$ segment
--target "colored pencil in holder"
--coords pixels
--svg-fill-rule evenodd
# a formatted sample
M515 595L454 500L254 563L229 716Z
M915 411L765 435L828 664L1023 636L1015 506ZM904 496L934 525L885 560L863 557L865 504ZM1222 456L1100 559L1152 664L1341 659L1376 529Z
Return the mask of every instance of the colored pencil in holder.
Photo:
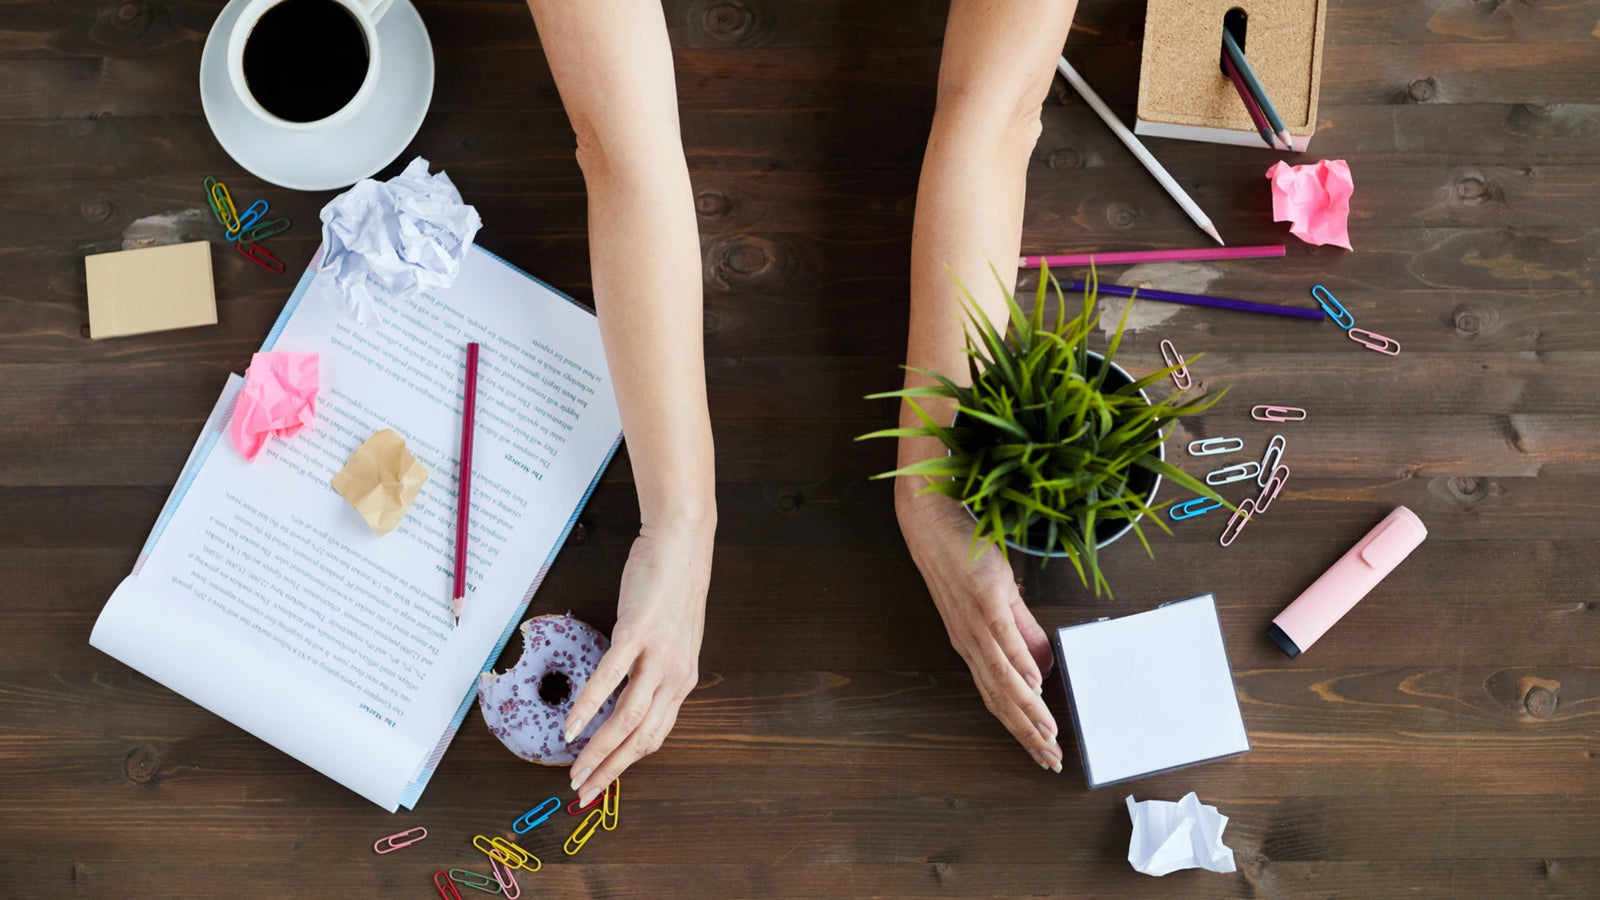
M1273 131L1284 143L1288 148L1293 149L1293 140L1280 116L1271 102L1254 70L1239 45L1230 32L1223 29L1223 41L1225 50L1251 94L1255 99Z

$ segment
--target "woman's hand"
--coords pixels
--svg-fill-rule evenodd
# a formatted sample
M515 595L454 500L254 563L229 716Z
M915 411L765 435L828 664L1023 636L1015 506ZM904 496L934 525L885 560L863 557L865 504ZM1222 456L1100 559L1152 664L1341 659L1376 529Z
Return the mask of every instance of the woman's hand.
M680 705L698 683L698 656L701 645L715 525L713 521L688 521L658 528L646 526L633 544L621 580L617 622L610 647L575 702L566 722L567 741L580 734L625 676L629 680L611 714L573 764L571 785L585 806L633 763L659 749L675 722Z
M939 494L915 495L923 479L902 478L897 485L897 512L903 535L947 628L951 642L970 669L987 707L1041 766L1060 774L1062 757L1055 720L1042 699L1042 673L1052 665L1047 638L1032 614L1024 605L1010 568L997 549L991 548L974 561L970 553L974 522L957 501Z

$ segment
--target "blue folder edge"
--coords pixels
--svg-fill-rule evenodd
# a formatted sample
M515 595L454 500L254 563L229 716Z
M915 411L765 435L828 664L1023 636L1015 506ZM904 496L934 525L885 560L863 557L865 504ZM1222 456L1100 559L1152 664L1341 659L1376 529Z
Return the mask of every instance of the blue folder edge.
M480 670L480 674L490 670L519 625L537 590L559 551L565 544L575 523L621 444L623 436L619 433L561 532L560 536L529 587L516 613L506 627ZM449 744L461 726L477 695L477 679L474 680L438 743L426 758L420 772L401 793L400 804L408 809L414 808ZM193 464L183 475L166 503L140 552L140 562L150 554L185 495L201 465L209 456L222 435L222 430L212 430L202 436L200 449ZM290 318L314 281L323 251L319 248L263 342L261 352L271 351ZM473 249L509 268L592 315L595 310L474 243Z

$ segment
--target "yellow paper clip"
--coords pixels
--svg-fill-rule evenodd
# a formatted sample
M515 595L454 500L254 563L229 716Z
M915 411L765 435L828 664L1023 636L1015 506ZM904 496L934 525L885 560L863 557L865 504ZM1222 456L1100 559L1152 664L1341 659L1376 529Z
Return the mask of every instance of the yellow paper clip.
M537 872L542 866L541 861L519 846L499 836L490 837L475 835L472 842L474 847L484 853L492 860L497 861L511 869L526 869L531 872ZM527 865L531 862L532 866Z
M211 185L211 195L218 216L227 232L233 234L239 231L239 215L225 184L218 182Z
M604 830L611 831L615 830L617 823L620 804L620 777L611 783L605 792L602 804L602 826Z
M583 819L575 830L566 841L563 847L564 852L570 856L576 855L600 827L603 809L594 809Z

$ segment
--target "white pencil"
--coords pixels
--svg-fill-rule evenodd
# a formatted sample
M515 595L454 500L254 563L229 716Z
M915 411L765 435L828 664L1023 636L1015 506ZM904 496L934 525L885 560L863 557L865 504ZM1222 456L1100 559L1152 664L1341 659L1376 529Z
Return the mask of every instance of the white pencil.
M1089 105L1199 227L1221 244L1225 243L1208 217L1128 128L1117 117L1068 62L1063 55L1058 61L1058 69L1072 87Z

